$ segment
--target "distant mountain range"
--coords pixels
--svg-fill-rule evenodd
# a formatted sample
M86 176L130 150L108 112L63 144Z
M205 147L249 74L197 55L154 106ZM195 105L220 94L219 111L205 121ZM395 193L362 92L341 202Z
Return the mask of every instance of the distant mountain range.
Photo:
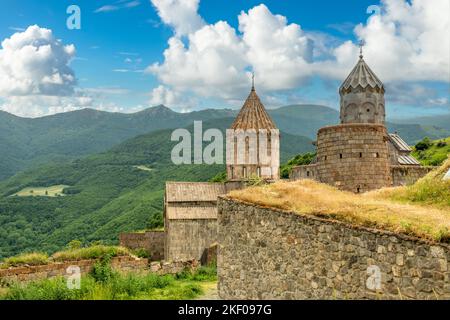
M186 113L177 113L166 107L161 105L132 114L112 113L90 109L86 109L33 119L19 117L0 111L0 177L0 181L13 175L22 170L51 162L61 162L104 151L130 138L163 129L186 127L192 124L194 120L206 121L210 120L235 117L238 111L227 109L211 109ZM293 135L315 139L317 130L321 127L339 123L339 113L335 110L324 106L314 105L291 105L268 111L280 130ZM434 139L450 135L449 121L439 119L423 118L413 122L400 124L388 123L389 131L397 131L408 143L414 143L426 136Z
M0 258L29 250L56 251L75 238L84 241L101 240L108 243L117 242L119 232L162 226L163 196L165 181L207 181L225 169L224 165L187 165L177 166L172 163L170 157L173 146L177 143L170 140L172 129L166 129L135 137L128 140L105 152L59 163L41 165L24 171L0 183ZM296 154L311 151L313 147L311 139L282 132L281 157L284 162ZM28 187L32 190L39 187L43 188L62 184L70 187L70 195L58 197L33 197L31 193L27 196L13 196L18 192ZM218 128L223 131L231 125L233 117L205 121L203 125L204 129ZM186 128L193 132L192 126Z

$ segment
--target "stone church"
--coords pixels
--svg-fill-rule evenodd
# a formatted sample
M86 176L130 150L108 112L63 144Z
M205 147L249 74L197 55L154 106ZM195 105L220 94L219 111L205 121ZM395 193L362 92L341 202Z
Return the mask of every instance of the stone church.
M279 179L280 154L279 149L279 133L276 127L257 94L253 84L249 95L227 134L227 182L223 183L188 182L166 182L164 206L164 218L166 237L164 255L166 260L201 259L208 247L216 241L217 233L217 209L216 204L218 196L243 187L245 181L255 176L267 181L275 181ZM266 141L264 146L262 140Z
M361 52L358 62L339 89L340 99L340 125L323 127L318 131L316 144L317 148L317 155L312 164L295 167L291 174L291 180L312 179L335 186L339 189L359 193L384 187L398 186L413 183L430 171L433 167L423 167L410 154L412 150L404 140L396 133L388 133L385 124L385 89L383 84L367 64Z

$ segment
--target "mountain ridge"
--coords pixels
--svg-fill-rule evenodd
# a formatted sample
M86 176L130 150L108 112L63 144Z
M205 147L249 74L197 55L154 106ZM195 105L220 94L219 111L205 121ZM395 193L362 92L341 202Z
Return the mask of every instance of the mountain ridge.
M186 113L179 113L163 105L159 105L133 113L108 112L89 108L37 118L22 118L3 111L0 114L0 150L7 150L0 154L0 181L5 179L23 170L41 165L50 162L63 162L79 157L104 151L130 138L159 130L181 128L192 124L194 120L203 121L224 118L235 117L239 110L229 109L208 109ZM321 127L339 122L339 111L326 106L316 105L289 105L278 108L267 110L279 129L290 134L315 139L317 130ZM398 131L408 143L413 144L427 135L434 139L449 135L450 130L431 127L427 131L419 125L401 124L394 124L388 123L390 131Z
M0 257L10 256L22 251L40 250L51 252L60 249L73 239L78 239L86 243L99 240L109 243L117 243L118 233L161 226L165 181L207 181L226 168L224 164L212 165L174 165L171 160L171 150L179 141L171 141L172 129L165 129L131 138L105 152L95 154L58 164L48 164L24 171L0 183ZM310 139L282 132L281 149L280 155L283 162L296 154L314 150ZM69 185L70 193L62 197L50 197L16 196L15 194L25 188L45 188L56 185ZM218 128L223 132L230 126L234 118L230 117L203 122L203 129ZM187 127L193 137L193 126ZM142 165L150 170L142 170Z

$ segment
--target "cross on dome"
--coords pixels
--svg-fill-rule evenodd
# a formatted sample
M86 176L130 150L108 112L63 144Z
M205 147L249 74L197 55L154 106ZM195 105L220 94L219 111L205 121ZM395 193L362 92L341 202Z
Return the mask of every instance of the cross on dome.
M364 40L362 40L359 42L360 52L360 59L363 59L363 47L365 44Z

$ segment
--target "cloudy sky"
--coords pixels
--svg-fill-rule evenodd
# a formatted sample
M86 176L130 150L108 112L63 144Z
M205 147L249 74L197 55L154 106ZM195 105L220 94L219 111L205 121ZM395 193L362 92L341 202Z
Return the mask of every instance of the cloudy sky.
M109 111L133 112L162 103L180 112L210 108L239 108L251 87L251 72L255 72L257 90L268 108L292 104L320 104L338 108L338 87L357 61L359 53L358 42L363 39L365 60L386 85L388 116L395 118L449 113L450 57L450 0L344 0L340 1L254 0L58 0L3 0L0 16L0 109L22 116L35 117L89 107ZM67 7L75 3L81 10L81 30L69 30L66 25Z

